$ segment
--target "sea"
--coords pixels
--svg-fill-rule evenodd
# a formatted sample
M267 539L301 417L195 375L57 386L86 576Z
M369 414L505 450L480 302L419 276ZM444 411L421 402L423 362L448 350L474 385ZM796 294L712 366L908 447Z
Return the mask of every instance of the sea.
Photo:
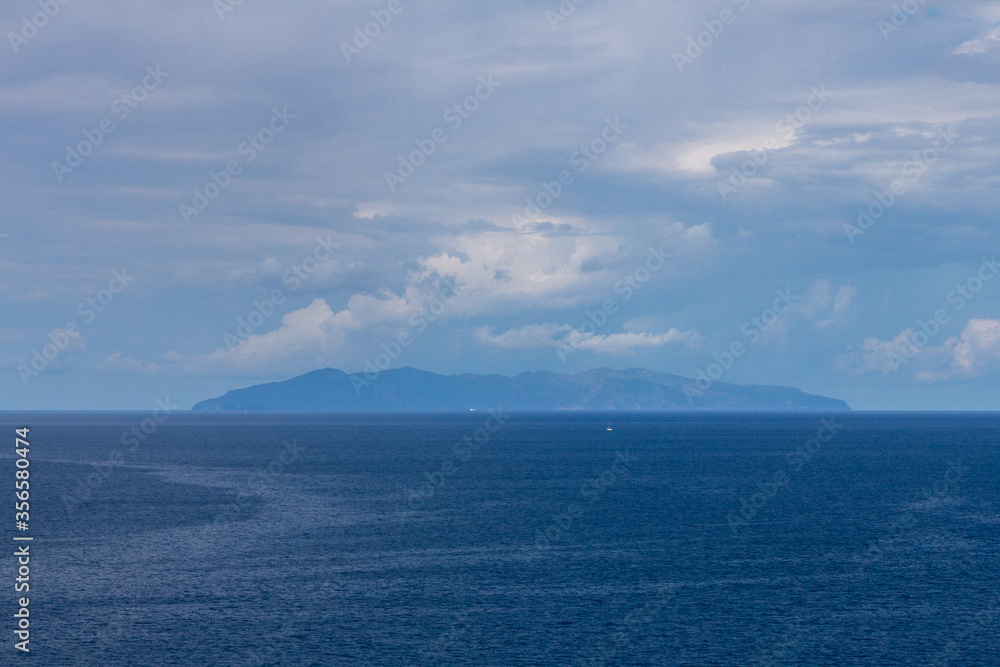
M5 494L13 496L17 465L15 428L29 428L30 524L17 530L13 497L4 501L1 665L674 665L697 666L780 665L839 666L1000 665L1000 413L508 413L496 410L438 415L211 414L183 412L0 413ZM15 649L18 597L30 597L30 655ZM15 545L30 544L30 593L15 593Z

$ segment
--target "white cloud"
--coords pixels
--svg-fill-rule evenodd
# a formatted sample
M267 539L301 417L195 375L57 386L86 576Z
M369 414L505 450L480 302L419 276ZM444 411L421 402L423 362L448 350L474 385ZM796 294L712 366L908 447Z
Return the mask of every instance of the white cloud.
M700 336L696 331L687 331L683 332L675 328L671 328L667 333L653 334L644 332L636 333L632 332L603 335L596 335L584 334L577 342L575 347L579 349L591 350L598 353L613 354L628 352L636 348L649 347L657 347L674 344L683 344L689 349L694 349L699 344Z
M714 247L714 240L708 224L686 226L680 223L664 222L659 225L646 245L639 244L630 256L623 257L623 250L630 242L626 236L597 230L571 235L548 235L540 232L514 233L510 231L492 231L446 238L442 236L434 241L445 250L420 260L420 268L408 278L413 283L420 283L435 275L454 277L469 297L459 305L464 314L495 314L506 311L518 312L530 307L555 308L576 307L593 300L595 294L612 295L616 283L645 263L649 255L648 246L676 257L704 253Z
M811 322L814 328L825 329L844 321L849 317L854 297L857 291L855 287L847 284L835 288L827 279L817 279L809 287L805 295L801 296L794 290L780 290L779 294L785 292L793 299L799 299L789 305L784 312L778 312L776 318L770 324L757 327L761 332L761 341L766 342L776 340L787 342L789 333L794 323L799 322L807 325Z
M850 285L842 285L838 289L833 301L833 305L831 316L825 319L816 322L815 327L820 329L832 326L845 319L849 314L854 298L857 293L857 289Z
M859 352L843 359L844 364L861 373L876 373L889 374L904 370L912 374L916 380L931 382L976 377L1000 369L1000 320L971 319L960 335L948 338L939 346L932 346L925 332L907 328L890 341L882 341L874 337L865 340Z
M160 368L156 363L152 362L145 364L131 357L123 357L121 353L116 352L106 357L104 361L97 365L97 370L108 375L125 375L130 376L153 375L158 373Z
M488 327L481 327L476 330L476 336L479 341L490 346L505 349L536 349L554 346L564 337L557 334L565 334L573 329L568 325L561 325L553 323L527 325L516 329L511 329L495 336Z
M250 376L266 376L300 373L347 360L348 334L367 330L379 323L398 321L408 312L406 299L384 291L378 295L354 295L344 310L334 313L324 299L316 299L307 307L284 315L278 328L263 334L253 334L231 347L221 347L209 354L197 355L185 355L173 352L164 355L163 362L185 374L208 374Z
M959 55L964 55L981 54L997 47L1000 43L1000 27L995 27L986 33L983 37L968 41L964 43L954 50L954 54Z
M864 340L859 351L845 357L842 361L844 366L853 368L860 373L878 373L889 374L898 371L901 365L908 363L909 351L904 354L904 350L909 350L914 332L911 328L906 328L891 341L882 341L874 336Z
M959 337L949 338L939 350L928 350L938 359L948 363L946 367L918 373L917 378L926 381L934 381L979 376L998 368L1000 360L1000 320L971 319Z
M640 244L632 259L622 259L621 247L627 241L596 234L578 236L486 231L439 238L434 242L449 249L416 260L417 268L407 271L399 292L387 288L352 295L340 311L334 312L324 298L316 299L309 307L283 315L280 326L269 331L267 323L241 341L228 334L228 344L204 355L170 352L159 358L159 366L113 355L100 366L104 372L143 374L160 371L179 374L263 377L293 374L328 365L351 368L357 361L357 349L382 336L388 339L407 326L408 319L442 296L448 303L441 320L496 316L534 303L542 307L573 306L592 300L595 293L611 296L617 283L648 262L651 250ZM694 345L698 334L671 329L665 333L629 333L582 337L577 347L615 354L629 349L678 343ZM476 335L486 345L507 349L526 349L553 346L570 334L570 326L543 323L495 335L483 328ZM702 250L714 244L708 225L685 226L678 223L663 223L655 230L653 250L669 259L656 261L667 273L671 255L677 249ZM257 266L256 273L277 276L284 266L268 256Z
M575 332L570 326L553 323L529 325L495 334L487 327L481 327L476 332L477 340L487 345L504 349L537 349L564 345L579 350L587 350L604 354L613 354L626 353L638 348L682 344L692 350L699 345L701 338L697 331L683 331L673 328L664 333L629 332L606 334L583 333Z

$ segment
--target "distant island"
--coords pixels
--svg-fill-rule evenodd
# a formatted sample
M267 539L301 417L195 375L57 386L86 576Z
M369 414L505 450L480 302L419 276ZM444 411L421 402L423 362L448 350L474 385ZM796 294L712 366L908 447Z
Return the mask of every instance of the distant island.
M220 397L199 402L192 409L196 411L379 412L450 412L501 407L513 411L611 410L632 411L727 410L734 411L843 411L851 409L844 401L806 393L794 388L760 385L737 385L719 382L697 384L693 379L641 369L615 370L604 368L569 374L544 371L525 372L515 376L467 374L450 376L405 367L382 371L377 374L360 373L348 374L332 368L317 370L285 381L262 384L231 391Z

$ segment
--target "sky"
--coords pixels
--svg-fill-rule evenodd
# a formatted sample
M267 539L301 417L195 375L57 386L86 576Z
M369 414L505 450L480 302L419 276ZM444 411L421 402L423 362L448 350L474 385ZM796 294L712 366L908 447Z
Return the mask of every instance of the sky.
M498 3L185 0L9 0L0 11L0 410L153 409L159 399L185 408L227 391L331 366L350 373L408 366L446 374L642 368L722 382L784 385L845 400L855 409L1000 410L1000 265L996 265L1000 182L1000 2L725 0L697 3L578 0Z

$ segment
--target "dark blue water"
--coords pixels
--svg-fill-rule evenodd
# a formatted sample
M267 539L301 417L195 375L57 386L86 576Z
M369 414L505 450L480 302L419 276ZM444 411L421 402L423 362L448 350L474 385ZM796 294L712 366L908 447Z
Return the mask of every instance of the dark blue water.
M4 488L13 489L13 428L32 428L32 662L41 665L1000 665L1000 415L836 414L832 427L821 425L821 415L511 415L499 427L480 412L455 416L217 416L175 413L142 440L124 434L150 416L142 413L0 415ZM3 556L4 619L14 611L14 558ZM12 620L7 620L0 662L14 664ZM12 553L13 502L2 535Z

